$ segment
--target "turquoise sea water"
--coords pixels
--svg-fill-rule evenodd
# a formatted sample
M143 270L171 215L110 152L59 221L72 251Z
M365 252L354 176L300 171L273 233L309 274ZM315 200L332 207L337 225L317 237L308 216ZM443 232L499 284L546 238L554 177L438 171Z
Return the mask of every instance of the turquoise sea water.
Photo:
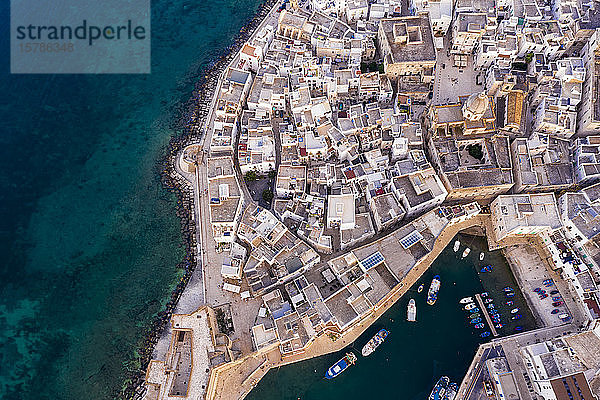
M9 75L9 1L0 4L0 48L3 59L0 71L0 247L2 258L0 267L0 399L109 399L118 391L131 370L138 368L135 351L154 316L160 311L182 274L176 267L184 252L173 196L161 189L156 162L165 151L169 138L178 133L175 122L180 107L189 97L206 64L220 54L258 7L260 0L214 0L208 1L152 0L152 75Z
M483 263L478 260L480 250L487 250L484 241L479 238L460 235L459 239L473 250L465 260L460 259L464 244L458 254L452 251L453 243L449 245L423 277L409 292L371 326L357 341L343 351L270 371L250 394L247 400L270 400L371 399L375 398L386 399L422 400L427 398L433 386L440 376L446 375L459 384L479 344L486 340L479 337L480 329L474 329L468 322L469 313L463 310L458 300L487 290L503 318L504 327L498 333L511 334L517 324L508 317L511 307L505 305L506 298L502 290L505 286L517 287L513 277L503 257L497 252L487 253ZM333 380L325 380L323 376L328 367L341 358L349 349L358 356L358 363ZM385 342L371 356L364 358L360 353L362 347L380 328L385 328L391 331ZM440 274L442 283L437 303L433 306L426 305L426 292L432 279L435 274ZM531 329L535 323L520 293L514 298L515 306L519 307L523 316L518 325ZM410 298L415 298L417 307L417 323L406 322L407 304ZM494 264L493 273L483 274L477 272L481 265ZM420 283L425 283L425 290L419 294L417 289Z

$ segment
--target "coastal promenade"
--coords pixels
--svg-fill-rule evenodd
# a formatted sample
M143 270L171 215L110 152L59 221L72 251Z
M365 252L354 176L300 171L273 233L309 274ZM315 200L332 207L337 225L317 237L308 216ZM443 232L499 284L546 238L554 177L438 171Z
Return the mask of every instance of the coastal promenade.
M276 344L231 363L221 365L212 370L206 397L207 400L219 400L240 399L246 396L259 381L271 368L275 368L342 350L352 343L411 288L429 268L440 254L452 241L456 234L465 229L477 226L485 226L484 222L490 215L478 215L465 221L444 227L436 239L432 250L414 266L396 287L367 315L343 332L335 342L327 335L320 335L301 353L283 358Z

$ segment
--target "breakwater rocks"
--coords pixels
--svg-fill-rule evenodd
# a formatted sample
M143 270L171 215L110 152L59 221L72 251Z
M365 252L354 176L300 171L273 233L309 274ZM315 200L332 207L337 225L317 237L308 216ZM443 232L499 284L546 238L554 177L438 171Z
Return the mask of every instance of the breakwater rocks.
M178 155L188 145L199 141L204 133L205 122L209 115L210 107L222 73L231 62L241 48L279 0L268 0L261 4L253 17L240 31L231 45L226 48L221 56L214 59L203 69L201 78L196 82L192 95L188 101L176 110L178 114L174 119L171 127L178 134L172 137L164 155L157 164L157 173L160 174L163 187L177 197L176 215L181 219L181 231L185 248L185 256L178 266L185 272L173 291L164 309L158 314L146 333L137 353L139 369L132 371L119 393L114 397L121 399L142 399L145 392L144 382L146 370L160 336L168 324L180 298L194 271L198 267L196 226L192 218L194 203L193 187L175 169Z

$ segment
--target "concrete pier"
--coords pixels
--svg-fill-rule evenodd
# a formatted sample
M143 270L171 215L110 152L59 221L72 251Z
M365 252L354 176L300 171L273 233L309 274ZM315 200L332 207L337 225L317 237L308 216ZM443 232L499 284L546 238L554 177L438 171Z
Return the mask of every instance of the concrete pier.
M494 337L500 336L499 335L496 330L493 322L491 319L483 301L480 294L476 294L475 297L478 304L489 326L490 330Z

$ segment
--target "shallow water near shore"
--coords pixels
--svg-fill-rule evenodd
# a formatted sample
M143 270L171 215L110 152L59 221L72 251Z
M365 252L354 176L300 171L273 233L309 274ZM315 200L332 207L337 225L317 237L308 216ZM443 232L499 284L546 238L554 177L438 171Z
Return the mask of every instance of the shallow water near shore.
M498 331L504 335L514 333L515 321L510 320L510 307L505 305L506 298L502 289L506 286L517 287L509 268L500 252L488 252L484 238L462 235L458 235L462 245L458 253L453 252L453 241L443 252L415 286L380 318L352 345L340 352L271 370L248 396L247 400L276 400L365 399L374 397L409 400L421 400L427 398L433 386L440 376L447 375L453 381L460 383L471 362L478 345L484 341L479 335L483 330L473 328L468 322L468 312L463 310L458 300L487 290L501 314L504 327ZM325 380L323 376L328 367L337 361L347 350L352 350L358 357L357 364L333 380ZM371 356L364 358L360 353L362 347L380 328L385 328L391 331L385 342ZM530 330L535 326L535 322L520 293L513 299L523 316L518 325ZM440 274L442 283L437 303L433 306L426 305L427 288L435 274ZM407 304L410 298L415 298L417 307L417 323L406 322ZM478 273L480 265L495 265L492 273ZM473 250L466 259L459 259L466 244ZM479 251L486 251L485 260L479 261ZM417 288L423 282L425 286L423 293L417 293Z
M174 123L196 82L203 76L202 68L222 53L260 5L260 0L217 0L192 2L158 0L152 2L152 75L9 75L9 1L0 4L1 30L0 49L6 58L0 69L0 114L2 130L0 137L0 241L2 260L0 271L0 399L111 399L118 392L130 372L140 368L136 352L150 323L163 307L183 273L177 266L184 256L180 222L175 214L175 197L161 187L157 163L166 150L169 139L179 133Z

